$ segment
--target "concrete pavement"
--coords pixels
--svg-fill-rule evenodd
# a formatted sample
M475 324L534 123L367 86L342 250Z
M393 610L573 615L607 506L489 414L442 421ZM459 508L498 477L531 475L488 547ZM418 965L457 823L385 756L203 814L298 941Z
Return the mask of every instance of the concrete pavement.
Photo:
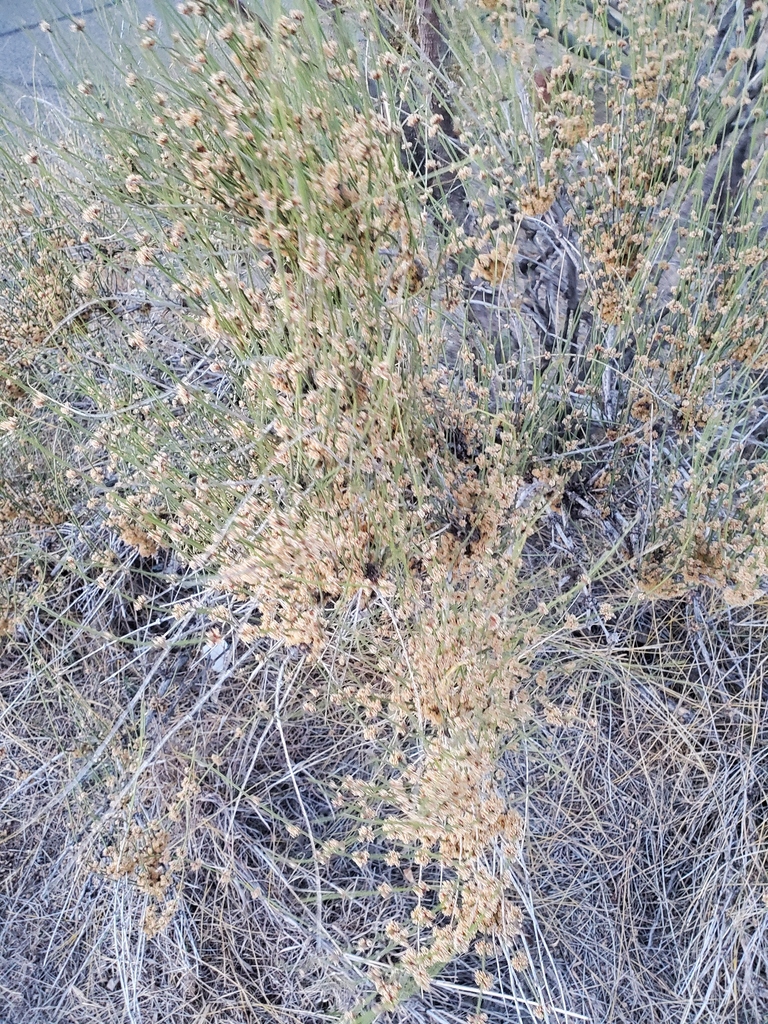
M0 93L4 106L12 106L29 115L36 99L46 104L56 104L56 70L66 73L69 61L76 60L85 43L82 33L69 31L74 18L84 19L86 33L104 47L108 35L125 33L131 25L156 9L150 0L38 0L0 0ZM47 21L53 29L50 35L39 30L40 21Z

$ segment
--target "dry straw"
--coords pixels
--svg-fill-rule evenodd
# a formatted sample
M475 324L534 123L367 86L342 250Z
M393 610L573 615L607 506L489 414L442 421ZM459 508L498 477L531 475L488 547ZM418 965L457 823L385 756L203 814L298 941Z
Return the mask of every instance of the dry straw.
M768 1018L768 778L763 644L768 590L766 471L766 115L761 98L768 42L768 9L763 2L416 0L241 4L213 1L164 6L101 54L91 14L68 25L90 56L72 61L67 110L34 128L6 119L0 217L0 779L0 1018L10 1022L171 1021L614 1022L749 1024ZM74 54L66 21L39 25L58 55Z

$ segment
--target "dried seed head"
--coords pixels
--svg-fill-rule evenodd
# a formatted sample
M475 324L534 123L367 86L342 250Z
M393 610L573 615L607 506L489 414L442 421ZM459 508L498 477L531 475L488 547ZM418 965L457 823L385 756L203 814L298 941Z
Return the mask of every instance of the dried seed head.
M100 218L102 211L100 204L92 204L84 209L81 214L81 218L84 223L94 223Z
M201 121L201 115L200 111L194 108L189 108L179 114L177 122L179 126L190 128L194 127Z

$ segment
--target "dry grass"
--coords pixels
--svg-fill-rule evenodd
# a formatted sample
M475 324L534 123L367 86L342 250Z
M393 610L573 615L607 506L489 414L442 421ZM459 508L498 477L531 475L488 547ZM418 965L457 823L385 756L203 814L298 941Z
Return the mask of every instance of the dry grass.
M762 3L417 1L238 5L217 1L161 9L129 39L72 67L70 102L45 129L11 122L2 159L0 369L0 1022L405 1022L608 1021L754 1024L768 1019L768 767L764 636L768 622L768 496L766 492L766 114L762 106L768 11Z

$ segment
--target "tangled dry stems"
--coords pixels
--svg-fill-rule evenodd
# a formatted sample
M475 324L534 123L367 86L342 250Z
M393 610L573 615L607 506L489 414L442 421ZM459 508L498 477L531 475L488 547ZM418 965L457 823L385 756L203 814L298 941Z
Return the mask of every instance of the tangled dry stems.
M2 1011L9 1021L492 1021L759 1021L768 1015L764 635L768 586L765 451L765 114L760 105L768 35L763 3L496 3L438 5L420 2L296 7L187 2L140 26L139 54L116 51L120 89L93 64L76 78L77 115L63 136L15 127L21 153L7 152L3 183L2 390L2 674Z

